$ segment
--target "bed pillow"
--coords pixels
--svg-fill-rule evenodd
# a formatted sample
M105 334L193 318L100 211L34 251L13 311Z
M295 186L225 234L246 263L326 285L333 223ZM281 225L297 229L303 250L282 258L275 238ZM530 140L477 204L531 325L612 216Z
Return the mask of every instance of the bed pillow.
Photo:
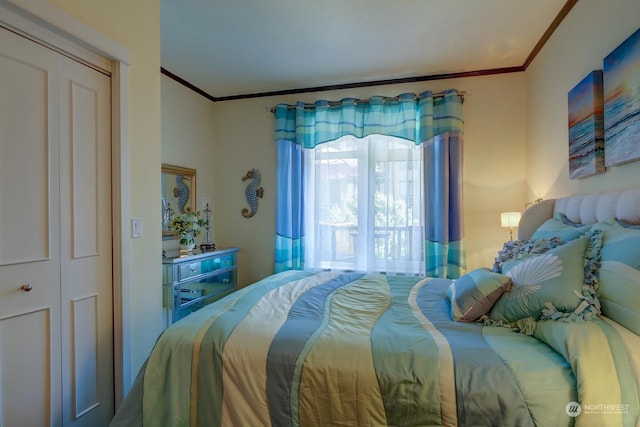
M533 234L531 239L560 237L565 242L575 239L591 229L592 225L582 225L569 222L561 213L556 212L553 217L543 223Z
M480 268L473 270L457 279L452 282L447 292L447 297L451 302L451 316L452 320L463 322L473 322L489 312L494 304L503 293L511 284L511 279L504 275L493 272L487 268Z
M594 228L603 231L603 243L601 251L601 263L599 271L599 298L601 302L603 314L628 328L640 336L640 230L636 229L623 227L618 221L612 219L596 224Z
M542 317L543 311L550 310L557 313L574 313L579 307L586 308L583 303L585 300L582 293L584 285L585 254L589 238L583 236L548 251L543 254L506 262L502 268L504 274L512 279L512 287L499 298L490 313L490 319L509 323L513 323L519 320L531 317L537 320Z

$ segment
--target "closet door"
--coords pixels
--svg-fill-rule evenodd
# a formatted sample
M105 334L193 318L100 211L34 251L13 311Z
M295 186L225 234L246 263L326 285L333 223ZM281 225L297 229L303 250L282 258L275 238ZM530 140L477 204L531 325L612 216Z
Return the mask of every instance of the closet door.
M58 55L0 27L0 146L0 425L7 427L61 425L61 372L60 287L59 174Z
M107 426L113 414L113 370L111 196L110 78L49 49L0 27L0 189L0 426Z
M60 153L61 271L62 369L64 426L107 426L114 413L113 380L112 243L111 200L111 128L110 77L67 58L60 57Z

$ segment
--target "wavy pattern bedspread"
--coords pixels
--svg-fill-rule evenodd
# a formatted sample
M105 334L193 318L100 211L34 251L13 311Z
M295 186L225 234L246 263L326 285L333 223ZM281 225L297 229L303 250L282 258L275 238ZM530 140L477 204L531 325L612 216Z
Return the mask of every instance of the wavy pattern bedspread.
M449 319L449 303L444 297L449 280L348 273L291 271L274 275L206 307L177 322L160 337L139 379L111 425L176 426L411 426L497 426L638 425L638 405L637 382L640 367L626 356L638 336L621 333L604 321L569 325L550 321L537 329L538 337L525 336L504 328L454 322ZM616 414L577 414L573 402L616 405ZM606 375L595 375L605 362ZM590 357L581 354L588 348Z

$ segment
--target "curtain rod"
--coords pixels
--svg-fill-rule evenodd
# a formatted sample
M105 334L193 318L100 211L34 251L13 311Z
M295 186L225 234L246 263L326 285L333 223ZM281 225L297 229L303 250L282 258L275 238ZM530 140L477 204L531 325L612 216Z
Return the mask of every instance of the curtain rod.
M471 94L467 91L457 91L456 94L460 97L462 102L464 102L464 97ZM343 101L327 101L326 105L331 107L332 106L338 106L343 104ZM396 101L400 100L400 97L382 97L383 102L390 101ZM354 102L356 104L369 103L371 98L366 99L355 99ZM309 109L313 109L317 106L313 103L304 103L302 108ZM439 92L437 93L433 93L431 97L437 98L445 96L445 92ZM289 110L296 109L298 105L288 105L287 109ZM275 113L277 107L272 107L269 109L271 113ZM420 95L416 95L414 99L418 100L422 98Z

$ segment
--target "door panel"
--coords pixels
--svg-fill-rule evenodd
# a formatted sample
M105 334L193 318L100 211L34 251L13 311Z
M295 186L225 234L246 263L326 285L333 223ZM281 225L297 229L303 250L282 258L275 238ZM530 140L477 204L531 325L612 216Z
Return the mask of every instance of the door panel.
M51 196L48 189L57 189L57 181L50 182L49 167L51 160L57 163L55 147L50 147L51 138L57 138L49 124L57 118L51 108L56 89L55 72L56 58L46 54L42 57L23 39L5 47L5 39L16 40L6 30L2 30L2 48L0 55L0 109L0 265L19 263L47 259L49 255L50 222L58 217L50 217L50 209L58 206L50 206ZM20 52L18 46L24 47L24 52Z
M72 407L71 419L75 420L97 407L101 404L100 394L99 353L100 344L98 311L98 294L72 301L72 309L71 318L73 335L72 340L73 357L72 362Z
M111 226L111 164L110 77L63 57L61 65L61 134L60 182L61 186L60 209L62 222L61 243L62 334L63 376L63 395L73 397L64 403L64 426L98 426L107 424L114 412L113 379L112 263Z
M47 426L50 422L52 409L48 391L51 387L50 372L59 368L51 365L51 350L47 331L51 330L51 311L49 307L31 312L25 312L16 316L0 319L0 347L2 351L0 361L0 399L2 403L0 409L2 426ZM39 378L43 386L39 387L28 386L23 388L24 379ZM27 328L32 334L27 337L22 333ZM39 402L39 405L32 405L31 402Z
M70 137L71 173L70 182L71 206L72 258L78 258L98 255L98 237L99 203L98 172L100 142L97 137L98 127L98 111L99 94L95 89L84 86L70 79L70 92L71 132Z

